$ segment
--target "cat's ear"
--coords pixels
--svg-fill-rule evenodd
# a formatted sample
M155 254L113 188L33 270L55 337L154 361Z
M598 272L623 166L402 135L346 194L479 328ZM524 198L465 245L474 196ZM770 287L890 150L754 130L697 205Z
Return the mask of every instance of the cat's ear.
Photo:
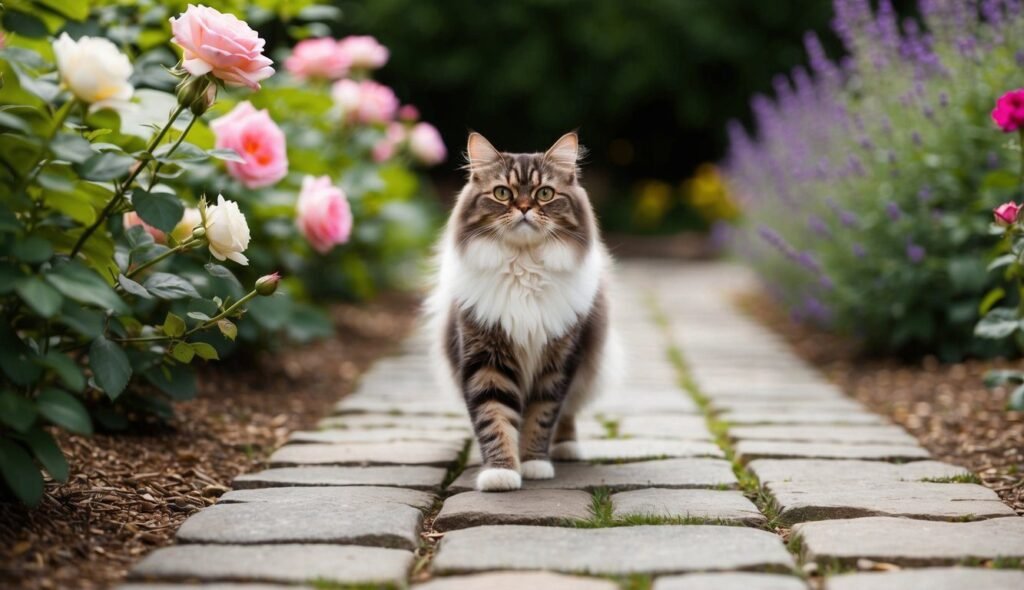
M482 135L476 132L471 132L468 138L467 145L467 167L471 173L476 173L489 166L495 163L502 162L503 158L496 148Z
M547 151L544 156L545 161L556 167L571 173L575 173L580 148L577 132L569 132L564 135L555 142Z

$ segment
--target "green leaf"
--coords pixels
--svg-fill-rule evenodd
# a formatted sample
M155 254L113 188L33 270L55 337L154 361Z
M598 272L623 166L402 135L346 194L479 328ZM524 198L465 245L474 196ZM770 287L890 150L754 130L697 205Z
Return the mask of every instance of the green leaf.
M50 151L60 159L79 164L84 162L96 154L91 145L88 141L79 135L71 133L59 133L50 144Z
M37 16L23 12L8 9L2 16L2 21L3 28L28 38L45 38L49 33L45 23Z
M44 262L50 259L53 255L53 248L49 241L40 236L30 235L23 239L17 240L11 245L11 254L16 259L29 264L36 264Z
M975 326L974 335L981 338L1000 339L1008 337L1020 328L1020 322L1016 310L1007 308L998 308L991 311Z
M180 199L173 194L158 192L150 193L139 189L132 192L132 203L140 218L148 224L166 233L171 232L183 217L184 206Z
M108 311L119 313L127 313L131 310L120 297L99 274L75 261L71 261L56 268L45 276L46 280L55 287L65 296L81 303L94 305Z
M39 414L51 422L76 434L91 435L93 431L89 415L83 404L71 394L55 388L46 388L37 396L36 403Z
M111 181L126 176L130 169L136 160L130 156L109 152L105 152L94 155L82 163L76 166L77 171L85 180L100 181Z
M984 377L984 383L986 387L990 388L1009 383L1024 383L1024 372L1012 370L989 370Z
M18 385L26 386L33 385L40 377L42 370L34 361L36 354L24 344L19 337L3 324L0 324L0 368L12 382Z
M23 228L21 224L12 212L1 204L0 205L0 233L11 233L21 231Z
M54 480L64 483L69 479L69 465L63 453L52 436L44 430L37 427L26 434L25 439L38 461Z
M225 319L220 319L217 323L218 328L224 337L231 341L235 340L237 336L237 326L229 320Z
M37 413L35 406L30 400L9 390L0 392L0 422L10 427L19 432L24 432L28 430L35 421Z
M132 368L127 357L121 347L102 336L98 336L91 345L89 352L89 362L96 381L99 386L111 400L116 400L124 390L132 374Z
M45 356L39 358L37 362L53 370L64 384L70 389L74 391L79 392L83 390L86 384L85 378L83 373L79 366L68 356L56 350L49 350Z
M172 153L170 150L175 144L165 144L159 148L154 153L155 159L160 162L168 164L201 162L209 159L210 155L195 145L187 142L180 144Z
M207 151L208 154L213 157L220 160L234 162L243 164L247 161L232 149L226 148L216 148Z
M43 478L38 468L27 451L16 443L8 439L0 439L0 473L7 485L17 498L29 506L35 506L40 501L43 491Z
M192 360L195 354L195 352L189 344L185 342L177 342L170 351L172 357L182 363L189 364Z
M50 318L60 309L63 299L58 291L37 276L19 278L15 283L15 290L26 304L43 318Z
M142 225L135 225L125 229L125 237L130 247L134 250L141 247L147 247L153 245L155 241L151 234L150 235Z
M70 328L79 334L91 340L101 334L103 330L104 315L101 312L83 307L77 303L66 300L61 312L56 319Z
M153 299L153 296L139 283L129 278L122 273L118 275L118 283L127 293L146 299Z
M190 345L195 354L205 360L219 360L219 356L216 349L210 344L203 342L192 342Z
M88 17L89 11L89 2L86 0L36 0L36 1L61 14L75 21L83 21Z
M983 316L989 312L995 304L1002 300L1006 293L1002 287L998 287L993 289L987 293L980 303L978 308L979 314Z
M1008 400L1008 409L1020 412L1024 412L1024 385L1020 385L1012 392Z
M172 313L168 313L163 324L163 330L166 335L177 338L182 336L185 333L186 325L183 319Z
M145 372L144 377L152 384L169 396L178 401L186 401L195 397L197 390L197 383L195 373L190 367L182 365L176 365L171 367L157 366Z
M188 297L195 298L201 297L193 285L185 279L173 274L158 272L150 275L144 283L144 287L152 294L158 298L168 300L180 299Z

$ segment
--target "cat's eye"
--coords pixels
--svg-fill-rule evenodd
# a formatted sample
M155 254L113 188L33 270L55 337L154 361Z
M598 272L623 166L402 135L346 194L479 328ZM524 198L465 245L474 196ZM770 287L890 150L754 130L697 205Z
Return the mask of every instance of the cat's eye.
M541 187L537 192L537 197L538 201L542 202L546 202L551 200L554 198L555 194L554 190L550 187Z
M512 197L512 193L511 189L505 186L499 186L494 188L492 192L495 198L501 201L509 201Z

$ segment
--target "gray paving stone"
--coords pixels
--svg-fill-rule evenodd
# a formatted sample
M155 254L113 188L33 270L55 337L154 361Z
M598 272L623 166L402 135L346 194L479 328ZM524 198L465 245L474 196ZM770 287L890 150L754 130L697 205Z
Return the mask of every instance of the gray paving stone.
M758 459L749 463L747 467L758 479L762 486L776 482L801 482L854 483L864 481L881 482L934 480L966 476L971 472L959 466L928 460L902 464L893 464L875 461L848 460L798 459Z
M586 439L578 441L579 461L630 461L680 457L700 457L721 458L725 457L724 452L714 443L707 441L625 438L623 439ZM482 461L478 446L474 443L468 458L467 465L480 465ZM559 468L556 464L556 473Z
M734 398L723 400L711 400L710 405L713 412L724 416L731 412L760 413L776 413L795 412L799 413L820 412L836 413L841 412L864 412L868 411L864 405L850 398L835 398L804 400L764 400L760 398L752 398L739 400Z
M289 443L357 443L411 441L431 441L464 442L470 438L470 433L457 430L435 430L400 428L375 428L371 429L336 429L312 431L300 431L292 433L289 439Z
M583 415L587 416L600 415L612 417L642 414L699 414L700 410L684 390L677 390L655 395L636 395L619 393L613 396L603 397L596 400L583 411ZM631 383L630 392L634 389Z
M356 507L369 504L401 504L425 511L432 507L436 499L435 495L421 491L391 487L375 486L341 487L280 487L229 491L220 497L217 504L234 503L267 502L318 502Z
M847 399L840 389L832 385L782 386L771 384L762 385L749 383L745 386L725 387L706 387L701 389L701 393L710 399L742 399L761 398L774 400L783 399L798 400Z
M792 534L800 535L803 560L825 564L835 562L852 565L861 558L908 567L920 567L957 564L967 560L1005 558L1024 559L1024 517L998 518L973 522L955 523L884 517L867 517L848 520L834 520L799 523L792 528Z
M765 525L768 521L747 498L737 491L706 490L700 489L663 489L653 488L618 493L611 495L614 517L644 516L705 519L716 522L736 523L753 526Z
M203 509L186 520L177 532L177 540L182 543L249 545L287 543L322 543L364 545L414 550L418 543L423 514L421 510L401 503L351 500L347 502L335 501L297 501L222 503Z
M854 444L892 444L918 446L916 439L901 428L893 425L877 426L832 425L824 426L801 425L762 425L758 426L735 426L728 429L728 436L734 440L759 440L816 442Z
M789 570L793 562L778 536L768 532L742 527L701 525L677 526L644 526L586 529L507 525L475 527L447 533L441 542L432 567L436 573L467 573L495 569L528 570L538 569L599 575L656 574L743 569L752 570Z
M525 590L618 590L619 586L608 580L566 575L549 572L516 572L497 572L436 578L426 583L414 585L413 590Z
M287 445L274 452L268 461L272 467L315 465L429 465L447 466L455 462L462 449L460 445L441 442L426 442L401 441L386 443L312 444L299 444Z
M382 400L367 395L353 398L346 398L334 405L334 413L339 415L362 414L408 415L423 416L448 416L465 418L467 414L465 406L460 400L433 399L412 401L394 401Z
M837 482L822 483L790 482L769 483L765 487L778 504L780 522L785 525L815 520L854 518L866 516L892 516L932 520L980 519L1011 516L1015 516L1015 512L1001 501L995 492L977 484L955 483L879 482L865 480L859 483Z
M535 489L500 493L489 493L472 491L453 495L446 500L434 522L434 528L444 531L488 524L506 524L564 526L571 520L586 520L592 517L591 509L592 498L589 493L577 490Z
M459 430L467 433L471 431L471 425L468 418L451 416L409 416L386 414L357 414L353 415L334 416L320 420L318 427L324 429L394 428L403 428L427 430Z
M716 459L671 459L665 460L636 462L617 465L600 465L580 463L555 463L555 478L548 480L530 480L522 482L524 489L578 489L591 490L604 487L616 491L621 491L651 487L670 488L735 488L738 484L729 462ZM473 490L479 468L469 468L454 481L448 489L454 492Z
M730 572L727 573L689 574L685 575L661 577L655 581L652 590L807 590L808 586L798 577L788 575L756 573Z
M794 424L813 425L834 424L838 425L851 424L855 425L888 424L881 416L863 411L832 411L826 410L784 411L780 410L770 411L757 411L736 410L719 413L719 419L733 425L775 424L780 425Z
M927 459L931 456L924 448L905 445L885 445L873 444L851 445L835 443L768 441L744 440L735 445L736 458L744 464L755 459L776 458L831 459L851 459L889 461L910 461Z
M446 470L442 468L423 466L381 466L355 467L309 466L307 467L294 467L274 468L250 474L243 474L234 479L233 486L237 489L244 489L301 486L390 486L432 491L439 490L446 476Z
M659 438L710 441L715 440L707 427L705 418L701 416L671 415L640 415L636 416L627 416L618 420L618 435L642 438Z
M166 584L162 583L150 584L142 584L130 583L117 586L115 590L314 590L313 586L302 586L271 584L251 583L241 583L237 584L231 583L193 584Z
M1019 590L1024 587L1024 571L1004 570L995 569L965 568L932 568L921 570L907 570L887 572L868 572L838 575L827 578L825 590L1012 590Z
M314 580L338 584L403 584L414 556L410 551L373 547L299 544L277 545L238 546L230 545L179 545L159 549L150 554L131 570L129 576L133 579L172 581L176 580L222 582L236 581L243 582L304 583Z

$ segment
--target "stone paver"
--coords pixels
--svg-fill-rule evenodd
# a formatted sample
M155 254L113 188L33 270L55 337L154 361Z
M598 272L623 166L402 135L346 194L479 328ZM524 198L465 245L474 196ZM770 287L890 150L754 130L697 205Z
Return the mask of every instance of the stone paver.
M772 458L839 459L853 459L887 461L912 461L930 458L929 454L924 448L904 445L867 444L853 445L831 443L743 440L735 445L736 458L744 464L755 459Z
M969 520L1011 516L1015 516L1015 512L1001 501L995 492L980 485L959 483L885 482L868 481L858 483L834 482L812 484L805 482L781 482L767 484L766 488L778 505L780 523L786 525L815 520L854 518L866 516L894 516L933 520Z
M801 523L792 527L792 534L800 536L803 559L824 564L835 562L851 565L862 558L910 567L920 567L957 564L967 560L1005 558L1024 559L1024 517L998 518L974 522L954 523L883 517L868 517L848 520L835 520Z
M700 411L696 404L681 389L676 389L657 394L627 395L606 396L599 398L585 408L582 413L586 416L595 415L610 416L626 416L640 414L688 414L699 415Z
M893 464L875 461L802 459L793 460L759 459L749 463L746 468L755 475L762 485L778 482L821 482L838 484L851 482L855 483L865 481L880 482L939 480L971 474L968 470L958 466L928 460L899 464Z
M746 573L729 573L689 574L688 575L660 577L655 581L652 590L807 590L808 586L798 577L780 574Z
M705 418L701 416L655 415L644 415L640 416L627 416L618 420L618 435L643 438L659 438L710 441L715 440L707 427Z
M426 583L414 585L414 590L538 590L618 590L619 586L608 580L566 575L549 572L514 572L497 572L436 578Z
M309 486L391 486L433 491L439 489L446 476L446 470L438 467L415 466L324 467L318 466L294 467L274 468L254 473L240 475L233 481L233 486L238 489Z
M579 461L631 461L667 458L698 457L724 458L725 454L717 445L708 441L630 438L614 439L595 439L578 440ZM468 458L468 465L480 465L482 461L478 447L474 444Z
M524 489L576 489L591 490L602 487L617 491L651 487L672 488L716 488L721 487L736 488L737 482L729 462L715 459L671 459L655 461L646 461L615 465L600 465L573 463L555 463L555 478L548 480L530 480L522 482ZM478 468L468 468L448 488L454 492L474 490Z
M410 441L437 441L463 443L469 439L469 433L457 430L434 430L403 428L373 428L371 429L335 429L312 431L300 431L292 433L289 439L289 443L323 443L327 444L346 443L360 443ZM423 420L430 420L429 416Z
M153 584L142 584L130 583L117 586L115 590L314 590L313 586L301 586L272 584L250 583L235 584L231 583L193 584L165 584L161 583Z
M524 570L541 569L565 572L604 575L623 575L635 573L661 574L742 569L751 570L787 570L792 567L792 560L779 538L772 533L743 527L701 525L681 526L647 526L583 529L507 525L477 527L447 533L441 542L431 568L438 573L465 573L499 569Z
M454 495L446 500L434 522L434 528L444 531L488 524L510 524L566 526L570 520L587 520L591 518L592 496L584 491L574 490L535 489L501 493L466 492Z
M832 411L826 410L816 411L812 409L798 411L770 410L737 410L724 412L719 415L719 419L733 425L747 425L766 424L787 425L791 424L814 425L830 424L841 425L850 424L854 425L883 424L888 424L887 420L878 415L860 411Z
M766 524L767 520L747 498L737 491L704 490L698 489L660 489L654 488L617 493L611 496L614 517L643 516L670 518L685 518L704 519L715 522L724 522L755 526Z
M178 529L177 538L181 543L233 544L238 545L285 543L325 543L366 545L415 550L422 521L424 504L431 500L428 494L411 490L360 487L356 488L302 488L295 490L276 488L232 492L232 497L193 515Z
M272 467L311 465L431 465L446 466L455 462L462 450L462 445L453 443L437 442L398 441L387 443L314 444L299 444L287 445L279 449L271 455L269 462Z
M304 583L313 580L337 584L387 584L402 585L413 560L413 553L404 550L344 545L283 544L250 546L182 545L159 549L146 557L130 571L130 578L165 581L184 580L292 583Z
M861 426L839 425L819 426L797 425L781 426L762 425L758 426L738 426L729 428L727 434L732 440L752 440L858 444L884 444L918 446L917 440L897 426Z
M1019 590L1024 587L1024 571L982 569L978 568L930 568L922 570L908 570L888 572L869 572L838 575L828 578L824 590Z
M386 414L355 414L353 415L334 416L320 420L318 427L324 429L394 428L402 428L426 430L457 430L468 433L472 430L468 418L452 416L434 416L430 417Z
M391 415L441 416L461 417L466 420L468 415L464 403L460 400L429 400L391 401L377 399L369 395L351 396L337 403L334 407L334 413L340 415L382 414Z

